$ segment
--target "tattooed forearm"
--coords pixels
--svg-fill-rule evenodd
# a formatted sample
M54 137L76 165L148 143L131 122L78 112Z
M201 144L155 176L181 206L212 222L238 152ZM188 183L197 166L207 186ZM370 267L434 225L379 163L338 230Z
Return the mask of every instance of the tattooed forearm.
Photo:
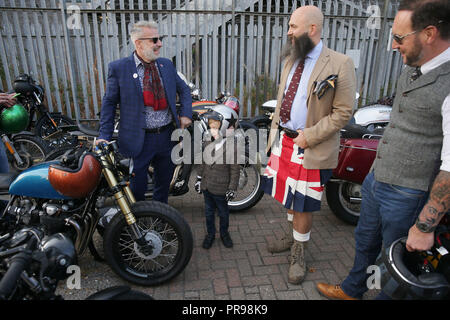
M436 178L434 183L430 194L430 198L441 205L443 207L444 213L449 209L450 205L450 172L445 171L441 171Z
M430 197L427 203L424 207L420 215L420 220L428 223L432 225L437 225L441 219L444 214L449 210L450 206L450 172L444 171L440 171L433 184L432 189L430 193Z

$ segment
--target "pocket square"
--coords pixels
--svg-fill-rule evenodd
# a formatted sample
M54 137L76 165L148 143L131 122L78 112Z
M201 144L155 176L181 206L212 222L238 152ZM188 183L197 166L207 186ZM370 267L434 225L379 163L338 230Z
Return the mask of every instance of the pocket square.
M328 89L332 88L335 89L336 87L338 75L330 75L325 79L319 82L316 81L314 82L315 86L313 93L316 94L319 100L321 99Z

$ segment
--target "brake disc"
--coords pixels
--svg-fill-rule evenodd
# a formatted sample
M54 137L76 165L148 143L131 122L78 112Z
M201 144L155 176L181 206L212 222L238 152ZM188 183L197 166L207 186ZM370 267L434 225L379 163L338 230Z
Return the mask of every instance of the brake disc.
M137 255L142 258L145 259L152 259L156 257L160 254L162 250L162 246L163 242L160 236L160 235L153 231L150 231L146 233L144 237L146 242L152 245L153 249L152 254L150 255L146 255L142 252L140 251L139 246L135 241L134 243L134 249Z

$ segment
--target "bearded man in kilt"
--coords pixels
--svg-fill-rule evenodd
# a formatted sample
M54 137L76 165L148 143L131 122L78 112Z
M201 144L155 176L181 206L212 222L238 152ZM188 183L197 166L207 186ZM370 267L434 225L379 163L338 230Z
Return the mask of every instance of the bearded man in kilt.
M320 9L314 6L303 6L294 11L289 21L288 42L282 53L284 63L277 98L277 106L273 119L268 143L271 153L264 175L265 191L281 203L288 210L287 217L290 232L282 238L268 244L268 251L273 253L291 250L288 282L299 285L306 275L305 248L309 240L312 226L312 213L320 210L321 200L324 185L331 176L332 169L337 166L339 149L339 130L346 125L351 117L356 88L355 66L350 58L325 47L321 40L321 36L324 18Z

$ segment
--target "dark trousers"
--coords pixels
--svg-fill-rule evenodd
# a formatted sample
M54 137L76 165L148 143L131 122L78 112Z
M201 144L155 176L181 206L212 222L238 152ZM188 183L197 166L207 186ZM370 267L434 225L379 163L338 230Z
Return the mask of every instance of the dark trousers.
M145 199L145 192L147 191L148 177L148 168L151 163L154 169L154 180L153 200L168 203L169 188L173 173L174 165L171 159L171 152L173 144L171 137L172 129L167 129L159 133L145 133L144 145L140 154L133 158L134 169L133 171L135 175L131 180L130 187L137 201L141 201Z
M205 203L205 213L207 232L209 235L214 236L216 232L215 221L215 213L217 209L220 220L219 226L221 235L228 233L229 221L229 213L228 204L225 198L225 195L215 195L211 193L206 190L203 190L204 197Z
M368 290L367 284L367 280L370 274L367 273L368 267L375 264L377 258L381 251L382 245L386 248L390 246L392 242L402 237L407 236L410 228L414 223L417 217L427 200L429 193L424 191L407 188L380 182L375 180L373 171L366 176L362 186L362 201L359 221L355 231L355 254L354 265L346 279L342 283L341 287L346 294L356 298L362 298L364 292ZM383 292L376 298L380 299L387 298Z

